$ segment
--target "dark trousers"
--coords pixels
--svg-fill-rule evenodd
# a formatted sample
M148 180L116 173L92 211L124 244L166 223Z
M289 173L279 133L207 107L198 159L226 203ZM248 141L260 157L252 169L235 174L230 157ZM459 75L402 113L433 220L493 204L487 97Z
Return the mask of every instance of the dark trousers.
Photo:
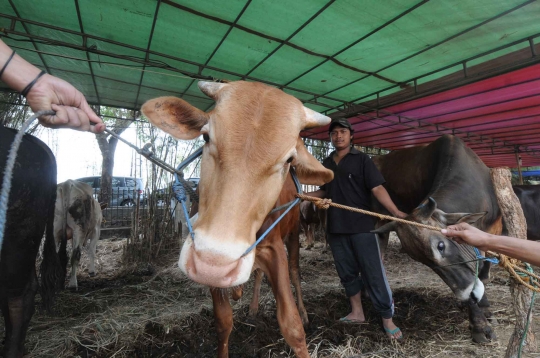
M392 295L381 259L378 241L376 234L370 233L360 233L356 234L328 234L328 241L333 255L336 268L342 284L348 297L353 296L360 292L363 287L366 289L375 308L379 312L383 318L390 318L393 316L394 308Z

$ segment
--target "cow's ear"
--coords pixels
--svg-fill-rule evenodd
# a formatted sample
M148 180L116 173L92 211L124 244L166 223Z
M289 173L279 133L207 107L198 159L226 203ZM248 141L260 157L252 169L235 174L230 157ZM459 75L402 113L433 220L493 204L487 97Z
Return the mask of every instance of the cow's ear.
M458 224L464 222L472 225L482 218L488 213L486 212L482 212L478 213L450 213L445 214L446 222L447 225L451 225Z
M179 98L173 97L160 97L147 101L141 108L142 113L149 119L152 124L167 133L178 139L187 140L194 139L200 135L200 130L208 121L209 115Z
M302 184L311 185L322 185L329 182L333 179L334 175L332 171L326 168L308 152L302 140L298 138L296 147L297 155L292 164L295 166L296 172L299 180Z

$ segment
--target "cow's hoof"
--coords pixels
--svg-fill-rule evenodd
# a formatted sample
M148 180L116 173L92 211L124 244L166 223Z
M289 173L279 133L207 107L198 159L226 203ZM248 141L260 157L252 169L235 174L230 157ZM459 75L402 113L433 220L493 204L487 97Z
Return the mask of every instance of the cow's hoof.
M473 342L481 344L484 343L489 343L489 342L497 340L497 338L495 332L488 326L489 327L485 327L482 331L477 332L473 331L472 336Z
M94 272L89 272L89 276L91 277L95 277L96 275L96 273Z
M302 323L305 329L306 328L309 326L309 320L307 314L307 313L305 314L301 314L301 317Z
M256 308L255 309L250 307L247 318L249 320L254 320L257 315L258 311L258 307Z

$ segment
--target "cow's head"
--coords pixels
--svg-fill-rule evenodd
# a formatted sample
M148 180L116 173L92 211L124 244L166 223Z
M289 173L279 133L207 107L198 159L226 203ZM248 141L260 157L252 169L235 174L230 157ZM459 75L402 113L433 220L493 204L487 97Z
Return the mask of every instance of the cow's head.
M471 246L458 244L444 236L441 232L395 222L391 222L375 230L376 233L385 233L391 231L396 231L404 249L412 258L432 268L447 284L461 301L465 301L470 297L479 300L483 297L484 289L483 283L476 278L476 271L475 254ZM466 213L447 213L437 208L436 200L429 198L413 211L407 219L421 223L442 228L451 225L463 222L473 224L486 215L486 212L470 214ZM479 261L479 272L484 264Z
M241 256L255 241L256 232L275 203L291 166L295 166L300 182L307 184L321 185L333 179L333 173L325 168L307 151L299 137L300 130L328 124L331 119L303 106L299 100L275 88L258 83L241 81L228 83L199 82L199 88L207 95L216 101L215 109L206 113L175 97L163 97L150 100L143 105L142 111L154 125L177 138L186 140L193 139L202 134L206 142L202 155L201 168L199 212L194 226L195 240L187 239L181 251L179 267L194 281L214 287L230 287L244 283L249 278L255 258L255 249L245 256Z

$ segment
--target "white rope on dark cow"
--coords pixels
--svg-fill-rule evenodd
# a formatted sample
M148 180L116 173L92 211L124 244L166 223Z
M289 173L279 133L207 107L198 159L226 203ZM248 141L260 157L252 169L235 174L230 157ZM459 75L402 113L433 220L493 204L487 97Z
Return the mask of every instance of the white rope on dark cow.
M30 125L36 118L46 115L55 115L55 112L51 110L45 111L38 111L26 121L25 121L15 137L10 149L4 172L2 188L0 195L0 254L2 249L8 204L12 178L13 174L13 170L19 147L22 141L23 136Z

